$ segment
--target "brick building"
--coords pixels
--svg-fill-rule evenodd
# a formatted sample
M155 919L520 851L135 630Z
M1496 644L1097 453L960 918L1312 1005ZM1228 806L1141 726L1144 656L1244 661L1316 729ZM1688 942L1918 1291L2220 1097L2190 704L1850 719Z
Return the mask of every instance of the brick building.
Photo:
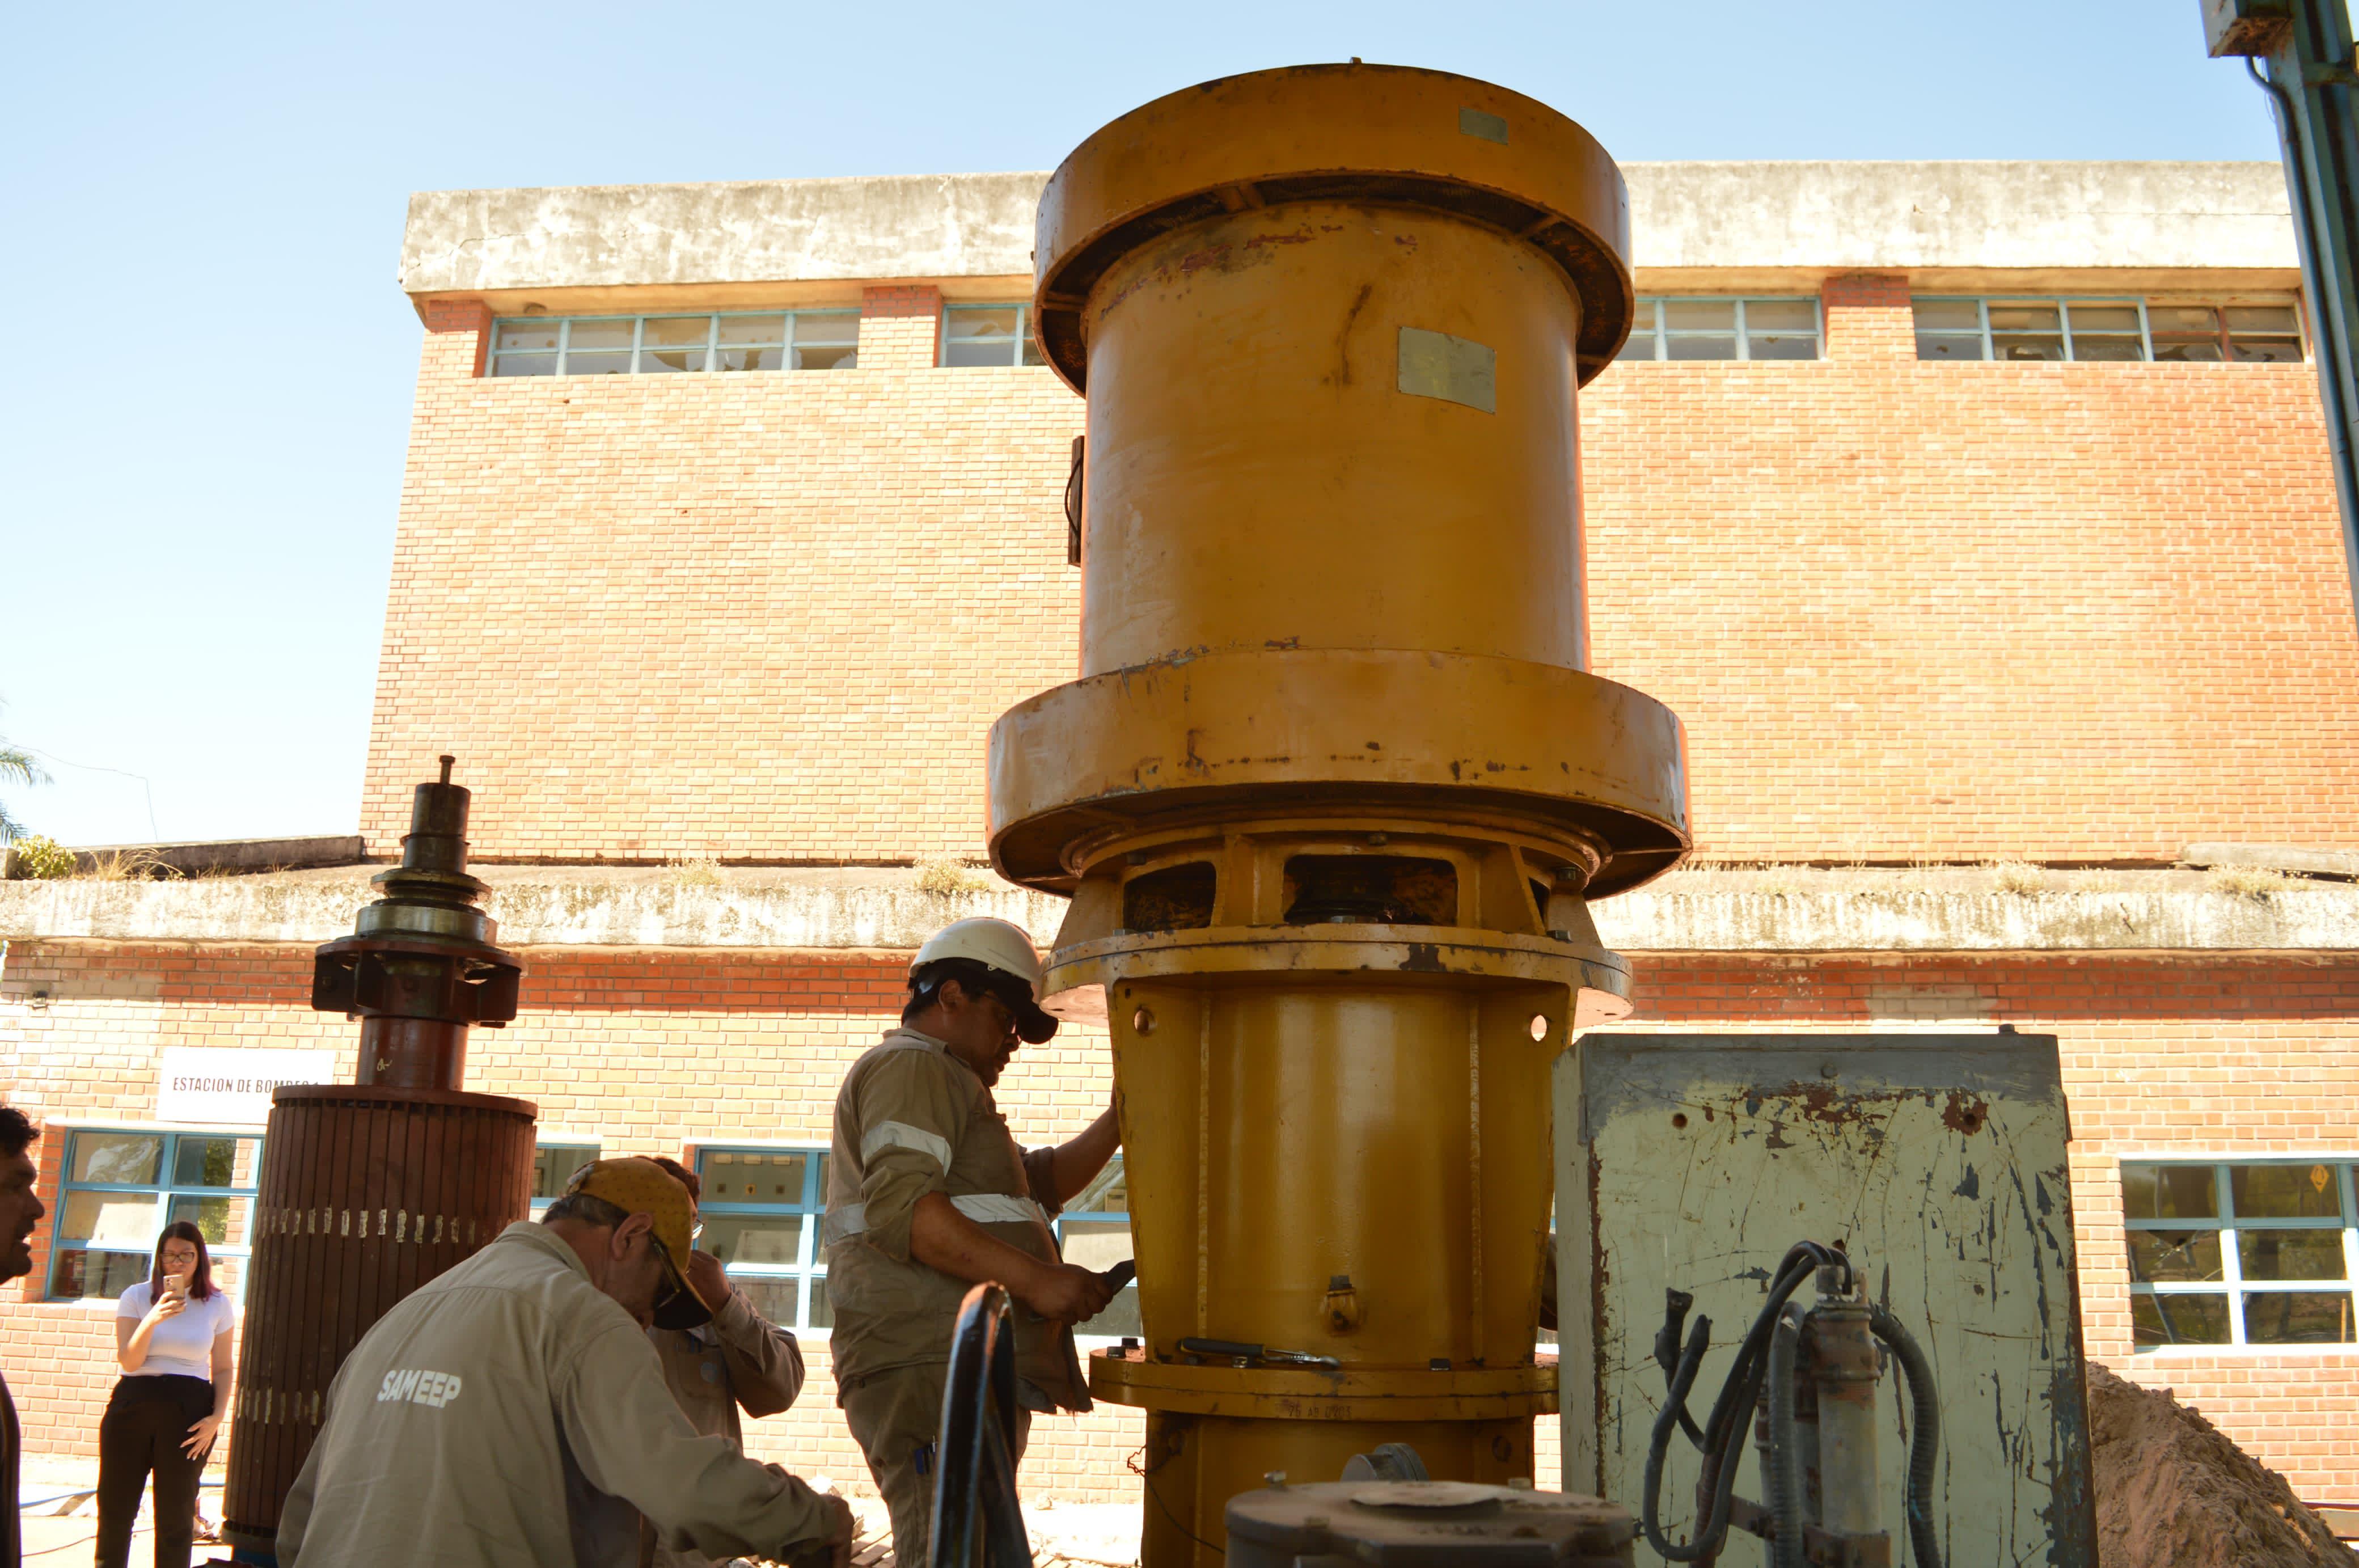
M1952 1029L2008 1023L2060 1036L2071 1097L2081 1284L2089 1355L2188 1399L2315 1500L2359 1499L2359 662L2281 179L2274 165L1682 165L1630 168L1642 332L1582 398L1592 668L1669 702L1687 724L1698 850L1690 866L1596 911L1637 976L1636 1028ZM503 937L532 964L517 1024L474 1038L469 1086L539 1102L549 1183L588 1152L669 1152L701 1160L732 1269L817 1352L804 1404L752 1430L756 1451L845 1479L862 1474L832 1403L810 1218L835 1078L893 1014L908 949L944 919L989 909L1051 935L1059 910L980 870L983 735L998 712L1072 673L1079 575L1067 566L1061 496L1082 407L1023 348L1035 175L431 194L412 202L401 277L426 326L360 826L370 857L395 854L412 785L455 751ZM30 1280L0 1291L0 1334L34 1447L89 1450L108 1384L109 1302L167 1206L218 1226L234 1270L255 1156L251 1105L189 1099L186 1083L267 1049L260 1072L350 1076L353 1029L307 1008L310 947L349 928L371 866L180 881L11 884L0 889L0 1081L46 1124L43 1180L57 1206ZM1018 1057L1002 1093L1021 1136L1049 1140L1091 1116L1108 1093L1102 1033L1076 1029ZM1104 1409L1037 1429L1028 1488L1072 1499L1130 1499L1138 1417ZM1077 1258L1120 1255L1119 1182L1066 1222Z

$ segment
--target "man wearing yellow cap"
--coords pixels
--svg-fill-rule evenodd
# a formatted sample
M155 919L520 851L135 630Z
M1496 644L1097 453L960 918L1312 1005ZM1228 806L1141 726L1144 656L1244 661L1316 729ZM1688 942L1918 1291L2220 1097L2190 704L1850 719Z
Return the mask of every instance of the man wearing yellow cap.
M1059 1022L1038 1006L1041 966L1027 932L1004 920L960 920L928 940L912 963L902 1024L855 1062L838 1094L824 1225L833 1316L831 1352L842 1406L891 1514L897 1562L918 1565L929 1561L934 1450L946 1381L949 1337L969 1285L996 1280L1014 1296L1020 1411L1010 1443L1020 1458L1032 1411L1091 1409L1071 1329L1105 1308L1114 1286L1096 1273L1062 1263L1049 1219L1103 1170L1119 1142L1112 1109L1065 1145L1026 1151L1017 1147L991 1092L1019 1043L1049 1040Z
M786 1472L745 1459L724 1436L700 1436L674 1401L644 1327L690 1289L685 1270L696 1214L688 1189L648 1159L615 1159L586 1165L538 1223L519 1223L393 1308L356 1345L331 1385L322 1428L283 1508L277 1554L286 1568L407 1564L627 1568L636 1561L636 1510L652 1520L664 1541L710 1553L847 1564L853 1519L842 1499L821 1497Z

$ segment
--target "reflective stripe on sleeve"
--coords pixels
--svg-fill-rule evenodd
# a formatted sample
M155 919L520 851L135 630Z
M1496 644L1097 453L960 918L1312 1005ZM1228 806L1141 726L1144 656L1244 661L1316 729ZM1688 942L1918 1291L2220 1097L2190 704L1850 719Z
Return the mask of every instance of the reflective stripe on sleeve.
M855 1203L829 1208L825 1213L822 1225L823 1241L829 1243L863 1233L866 1228L864 1203Z
M1046 1213L1033 1200L1004 1194L971 1194L951 1197L952 1206L963 1215L979 1223L1046 1221Z
M970 1194L951 1197L951 1204L958 1213L977 1223L1048 1222L1045 1211L1032 1200L1004 1194ZM827 1243L860 1235L867 1229L864 1203L839 1205L826 1211L823 1220L823 1238Z
M881 1149L888 1147L907 1148L934 1157L945 1173L950 1170L954 1156L951 1144L940 1137L899 1121L887 1120L879 1124L864 1137L859 1156L864 1165Z

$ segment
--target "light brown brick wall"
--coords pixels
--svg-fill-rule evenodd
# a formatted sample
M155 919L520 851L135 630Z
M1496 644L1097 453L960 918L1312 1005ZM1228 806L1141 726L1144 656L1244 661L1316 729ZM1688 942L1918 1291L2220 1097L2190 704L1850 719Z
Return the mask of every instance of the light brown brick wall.
M2076 1224L2088 1354L2138 1379L2169 1385L2310 1497L2359 1497L2359 1347L2303 1353L2136 1356L2130 1351L2117 1172L2119 1159L2190 1148L2230 1155L2351 1150L2349 1107L2359 1094L2359 954L2310 961L2273 958L2009 958L1880 962L1848 959L1639 957L1637 1028L1856 1029L1951 1018L2059 1034L2071 1106ZM538 1101L545 1134L597 1134L608 1151L679 1153L695 1140L824 1140L839 1073L889 1023L904 957L535 952L525 1010L513 1028L473 1034L468 1086ZM0 995L0 1094L37 1116L149 1118L158 1051L169 1044L244 1042L352 1049L352 1026L308 1010L309 954L299 950L12 943ZM103 1312L38 1302L35 1285L0 1286L0 1338L34 1448L89 1453L110 1375ZM1020 1138L1049 1142L1079 1127L1103 1105L1108 1085L1101 1032L1076 1029L1017 1055L1001 1096ZM1121 1461L1138 1446L1138 1415L1105 1406L1086 1420L1041 1422L1026 1484L1039 1495L1110 1502L1136 1497ZM753 1429L760 1453L851 1482L863 1475L832 1405L822 1352L798 1410ZM44 1192L55 1195L63 1129L43 1138ZM1540 1429L1544 1477L1556 1463L1554 1421ZM37 1241L36 1282L47 1278L47 1227Z
M1669 702L1688 723L1695 825L1705 854L1741 858L2164 858L2202 839L2350 844L2359 833L2359 665L2310 365L1919 364L1902 278L1855 274L1827 285L1828 359L1811 364L1622 364L1583 395L1593 667ZM1074 673L1078 575L1062 564L1060 495L1081 407L1044 369L935 369L931 290L870 289L859 370L824 374L481 380L481 316L450 309L429 323L404 486L363 820L373 852L388 854L406 823L409 788L449 749L478 792L476 851L498 858L908 859L978 847L983 735L1005 707Z

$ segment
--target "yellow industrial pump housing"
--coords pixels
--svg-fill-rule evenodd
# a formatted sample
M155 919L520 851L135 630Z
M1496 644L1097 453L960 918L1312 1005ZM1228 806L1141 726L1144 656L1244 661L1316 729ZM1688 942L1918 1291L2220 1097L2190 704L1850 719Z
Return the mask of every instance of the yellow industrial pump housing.
M1535 1353L1551 1195L1549 1062L1578 1029L1626 1012L1627 966L1600 944L1586 904L1668 870L1688 848L1682 731L1663 705L1586 671L1576 396L1626 336L1633 310L1625 187L1613 160L1572 121L1522 95L1447 73L1354 64L1271 71L1214 82L1149 103L1090 136L1052 177L1038 209L1037 324L1049 364L1087 402L1081 677L1008 711L990 736L990 848L1004 875L1072 898L1049 967L1050 991L1103 986L1112 1041L1141 1290L1142 1345L1093 1356L1093 1392L1147 1410L1146 1563L1218 1563L1225 1503L1274 1471L1332 1481L1352 1454L1406 1441L1439 1478L1500 1483L1531 1475L1533 1418L1557 1409L1556 1367Z

